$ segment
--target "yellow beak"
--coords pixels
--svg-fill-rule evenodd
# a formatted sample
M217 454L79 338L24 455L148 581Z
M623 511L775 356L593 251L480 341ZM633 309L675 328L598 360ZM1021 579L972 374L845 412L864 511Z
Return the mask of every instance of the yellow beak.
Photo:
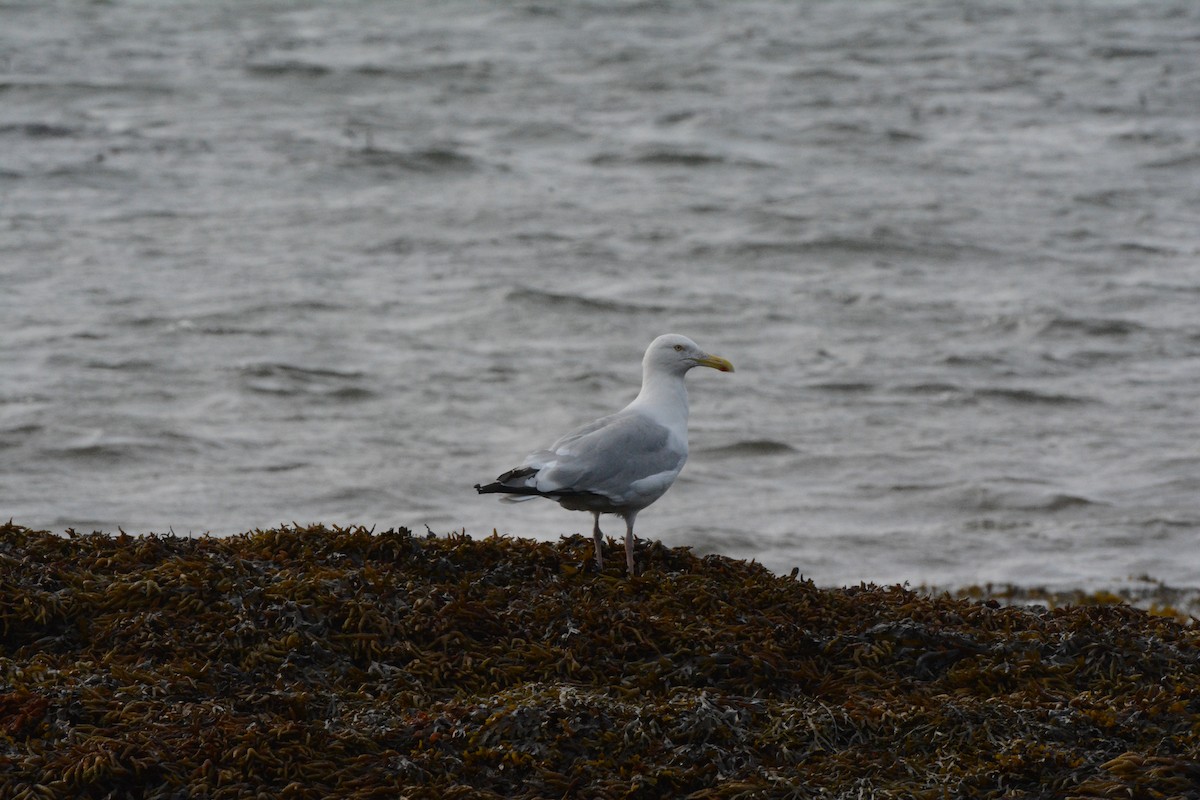
M714 355L706 354L696 362L698 366L704 366L713 368L723 372L735 372L733 365L727 359Z

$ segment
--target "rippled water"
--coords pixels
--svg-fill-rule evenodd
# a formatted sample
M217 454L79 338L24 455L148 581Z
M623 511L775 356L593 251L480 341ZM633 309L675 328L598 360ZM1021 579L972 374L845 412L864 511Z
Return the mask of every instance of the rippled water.
M1139 575L1200 586L1200 6L1189 2L513 2L59 2L0 2L0 512L38 528L228 533L297 520L550 537L587 530L591 519L543 502L504 507L470 490L565 429L623 405L636 393L641 350L659 332L683 332L737 364L736 374L692 373L692 458L674 490L638 518L641 535L759 560L831 583L864 580L1108 584Z

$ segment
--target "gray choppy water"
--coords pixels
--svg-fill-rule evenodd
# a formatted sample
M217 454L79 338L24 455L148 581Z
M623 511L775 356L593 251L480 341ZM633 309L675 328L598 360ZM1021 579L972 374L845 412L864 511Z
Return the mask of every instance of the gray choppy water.
M8 2L0 5L0 510L38 527L228 533L295 520L550 536L586 530L589 518L537 502L504 508L470 490L561 430L623 405L636 390L640 352L655 334L683 332L737 364L736 375L692 374L692 457L675 489L638 520L642 534L800 570L822 582L873 581L1107 584L1142 575L1200 586L1200 7L1191 2L697 2L327 3L256 0Z

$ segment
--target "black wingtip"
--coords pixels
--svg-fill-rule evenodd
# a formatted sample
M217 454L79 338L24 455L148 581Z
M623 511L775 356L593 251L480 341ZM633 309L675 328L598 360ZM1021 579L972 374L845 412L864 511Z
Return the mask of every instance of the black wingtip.
M505 486L499 482L493 482L486 485L476 484L474 487L477 492L481 494L488 493L519 493L526 490L522 487L516 489Z

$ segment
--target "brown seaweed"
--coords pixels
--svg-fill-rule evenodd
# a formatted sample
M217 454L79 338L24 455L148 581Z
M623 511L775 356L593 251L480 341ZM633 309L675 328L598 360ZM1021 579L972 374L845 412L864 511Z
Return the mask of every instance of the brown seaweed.
M591 541L575 535L553 543L316 526L259 531L227 538L48 533L0 525L0 798L648 797L1161 798L1194 796L1200 781L1200 632L1193 626L1120 603L1054 607L1019 606L874 586L827 589L747 563L644 542L638 557L646 574L629 579L614 565L600 574L591 566Z

